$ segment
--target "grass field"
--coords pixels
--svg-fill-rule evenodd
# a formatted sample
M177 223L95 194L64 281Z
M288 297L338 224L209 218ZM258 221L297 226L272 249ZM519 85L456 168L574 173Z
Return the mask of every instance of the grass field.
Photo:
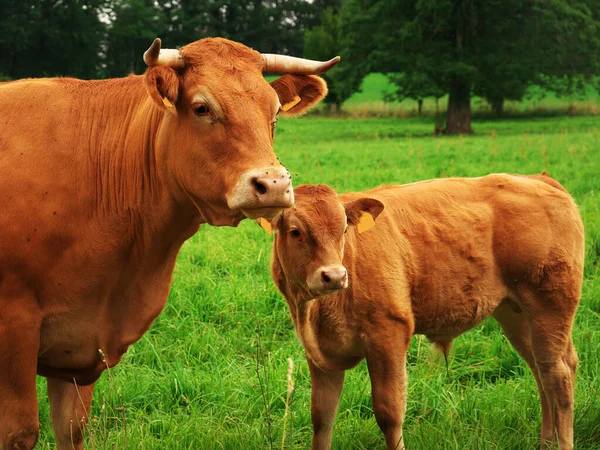
M525 99L520 102L506 101L504 107L506 116L525 116L574 115L596 115L600 113L600 93L589 84L584 98L557 97L554 93L548 93L541 95L543 91L539 88L531 87ZM344 113L356 117L379 117L383 116L398 117L411 117L417 115L417 102L409 99L399 102L393 102L387 103L382 100L384 93L393 91L393 87L390 83L386 75L379 73L371 73L363 81L360 92L356 93L345 102L343 107ZM481 98L473 97L471 106L474 116L490 116L491 112L489 104ZM431 98L426 98L423 104L423 115L434 115L436 109L435 100ZM439 109L444 112L447 108L447 95L439 100Z
M295 336L285 303L270 280L269 267L272 240L254 222L245 221L236 229L204 226L181 250L168 306L147 334L128 351L121 364L102 376L96 389L87 447L97 449L230 449L309 448L311 435L310 414L310 380L302 349ZM545 169L571 192L580 208L586 228L586 264L584 290L574 329L574 342L580 358L576 390L575 435L577 449L600 449L600 200L600 124L596 116L474 122L475 135L467 137L431 137L432 119L340 119L311 117L279 122L275 148L281 160L294 175L294 183L328 183L340 191L361 190L385 183L403 183L443 176L479 176L492 172L538 173ZM541 417L538 395L533 376L504 337L495 321L488 321L454 341L448 369L426 340L418 336L413 339L408 360L409 385L408 407L404 429L408 449L514 449L537 448ZM381 449L385 443L372 415L369 380L364 362L348 373L334 432L334 449ZM52 435L44 382L39 380L41 434L39 448L52 448ZM295 389L285 420L288 358L292 358Z

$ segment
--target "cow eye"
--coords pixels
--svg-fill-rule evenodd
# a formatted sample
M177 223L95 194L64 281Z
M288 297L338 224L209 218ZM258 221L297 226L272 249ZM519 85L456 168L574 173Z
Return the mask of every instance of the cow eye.
M291 229L289 232L289 234L293 239L301 241L303 239L303 235L301 231L297 229Z
M202 117L207 115L211 112L210 111L207 105L204 104L194 105L194 114L199 117Z

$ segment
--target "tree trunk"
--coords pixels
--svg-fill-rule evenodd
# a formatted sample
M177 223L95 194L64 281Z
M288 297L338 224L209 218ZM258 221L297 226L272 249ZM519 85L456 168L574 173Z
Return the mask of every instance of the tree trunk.
M434 133L435 135L439 135L443 133L444 123L443 117L440 115L439 106L439 98L437 97L435 98L436 106L435 118Z
M503 114L504 102L504 98L496 98L498 99L493 99L491 102L491 106L492 114L496 117L501 117Z
M472 134L471 123L470 96L471 86L469 82L454 74L452 77L448 106L446 129L444 130L444 134L448 135L459 134Z
M418 116L420 117L422 115L423 99L418 99Z

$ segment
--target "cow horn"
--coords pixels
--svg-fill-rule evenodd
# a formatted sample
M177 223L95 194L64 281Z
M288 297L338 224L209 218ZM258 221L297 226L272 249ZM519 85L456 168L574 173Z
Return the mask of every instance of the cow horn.
M328 61L323 62L277 54L262 54L263 62L263 73L280 74L287 74L312 75L321 74L329 70L333 67L340 61L340 57L337 56Z
M185 63L181 54L180 50L174 49L161 49L161 40L157 37L150 47L144 54L143 58L145 63L149 66L160 65L166 65L176 69L180 69L184 67Z

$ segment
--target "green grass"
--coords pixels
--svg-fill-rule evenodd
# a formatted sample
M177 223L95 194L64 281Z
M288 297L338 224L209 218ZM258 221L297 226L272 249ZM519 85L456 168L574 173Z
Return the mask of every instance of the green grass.
M281 448L282 435L286 433L285 448L307 449L310 445L310 380L302 349L295 336L285 303L276 290L269 275L271 239L254 222L245 221L236 229L204 226L181 250L168 305L147 334L131 348L119 365L103 376L96 387L88 445L89 449L258 449ZM475 122L473 137L431 137L432 119L360 119L308 118L281 121L277 129L276 152L293 174L295 183L328 183L341 191L362 190L384 183L403 183L441 176L479 176L492 172L537 173L545 170L564 184L576 199L586 226L587 255L583 295L575 323L574 340L580 357L576 393L575 436L577 449L600 449L600 213L600 133L598 119L590 116ZM448 371L424 338L414 337L408 358L409 390L404 435L408 449L520 449L537 447L541 416L537 390L531 372L511 347L494 321L488 321L454 341ZM381 449L385 443L373 417L367 371L364 362L348 373L334 432L334 449ZM53 442L44 382L39 381L41 433L39 448L51 448ZM293 359L295 387L287 430L283 428L285 410L287 358Z

